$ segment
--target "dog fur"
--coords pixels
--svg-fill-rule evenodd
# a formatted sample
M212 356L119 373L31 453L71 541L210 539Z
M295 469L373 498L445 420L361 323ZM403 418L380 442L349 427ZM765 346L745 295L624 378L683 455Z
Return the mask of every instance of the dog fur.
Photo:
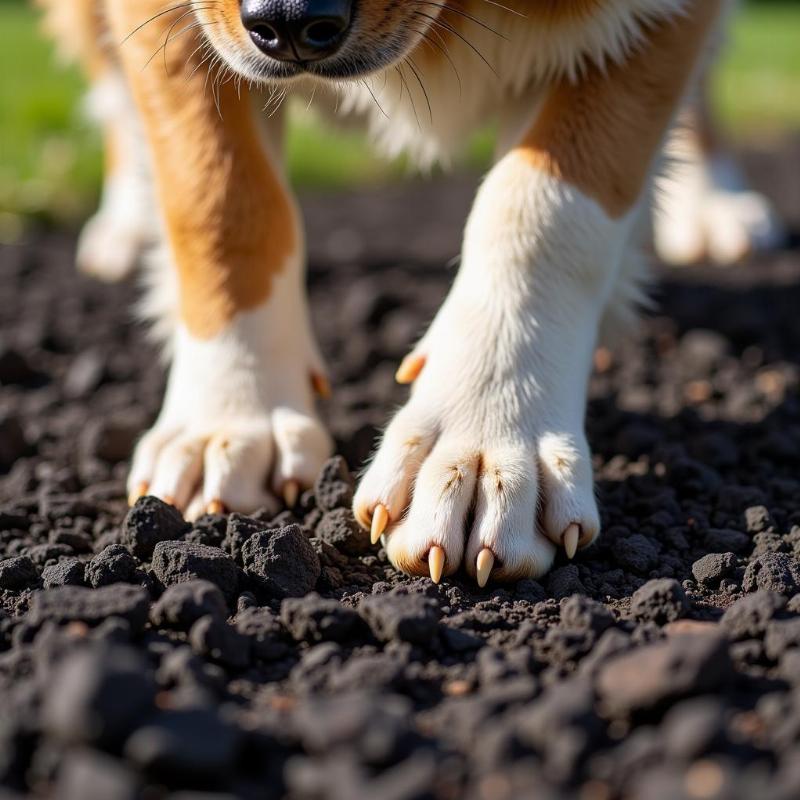
M543 574L560 546L573 553L594 540L600 528L584 421L587 382L602 321L627 315L642 278L637 241L663 143L724 12L725 0L448 0L440 2L361 0L349 39L332 64L320 66L315 75L298 74L259 53L241 24L238 0L200 0L180 5L160 0L44 0L55 35L84 63L102 107L111 153L103 204L81 241L81 261L88 270L114 278L128 270L144 243L160 236L152 305L165 313L172 363L163 412L136 449L129 483L132 499L149 492L173 503L191 518L209 509L253 510L281 494L291 505L330 452L330 440L315 414L313 393L328 390L303 291L303 228L281 167L281 113L269 114L283 92L296 88L333 94L340 112L365 116L373 138L386 153L409 152L421 165L447 159L474 129L491 118L500 123L496 161L479 190L465 231L461 268L448 299L397 375L413 386L409 400L393 419L357 490L354 508L357 519L383 539L391 562L408 573L440 577L463 566L481 583Z

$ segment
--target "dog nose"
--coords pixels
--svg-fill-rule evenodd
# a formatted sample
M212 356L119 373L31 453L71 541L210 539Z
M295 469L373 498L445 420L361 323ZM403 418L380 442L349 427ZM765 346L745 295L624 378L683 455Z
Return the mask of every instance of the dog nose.
M316 61L334 54L343 42L351 21L352 0L241 0L241 19L253 42L266 54L275 59L283 61Z

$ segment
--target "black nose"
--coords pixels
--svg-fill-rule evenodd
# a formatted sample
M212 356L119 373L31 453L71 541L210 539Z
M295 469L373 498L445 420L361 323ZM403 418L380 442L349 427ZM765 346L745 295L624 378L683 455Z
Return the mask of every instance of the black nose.
M316 61L329 56L336 52L342 44L350 24L352 0L241 0L241 19L253 42L267 55L280 61Z

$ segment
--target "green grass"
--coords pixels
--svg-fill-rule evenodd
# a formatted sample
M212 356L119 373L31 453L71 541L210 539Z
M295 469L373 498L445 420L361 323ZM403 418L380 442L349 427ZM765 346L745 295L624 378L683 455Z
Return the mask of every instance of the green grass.
M59 223L78 221L96 201L102 162L98 135L84 119L79 104L83 81L74 69L66 69L57 62L49 43L39 36L36 13L20 0L0 0L0 240L19 228L22 220L36 218ZM754 0L736 20L731 43L715 80L715 97L722 119L737 137L772 136L800 125L800 4L775 0ZM335 189L350 185L395 180L409 172L402 163L387 164L372 155L359 134L324 129L302 112L293 116L288 153L291 176L297 185ZM491 148L491 136L483 134L470 146L468 162L476 166L486 161Z
M0 213L40 214L62 219L81 214L95 194L100 177L100 153L97 133L83 121L77 106L83 84L75 71L60 69L48 43L37 34L35 13L23 4L4 2L0 7Z
M728 47L715 79L715 102L723 120L735 134L748 136L773 135L787 129L800 129L800 4L793 1L753 0L738 19L733 28Z

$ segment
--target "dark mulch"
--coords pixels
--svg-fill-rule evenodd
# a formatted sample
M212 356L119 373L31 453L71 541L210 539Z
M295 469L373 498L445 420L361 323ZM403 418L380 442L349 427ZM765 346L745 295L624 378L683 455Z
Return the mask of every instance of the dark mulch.
M646 321L642 340L623 347L613 365L592 380L589 424L605 530L600 542L542 579L480 590L459 575L439 586L401 576L355 532L347 506L353 482L344 459L330 462L316 487L278 517L207 517L190 527L159 501L144 499L128 514L122 493L128 452L158 408L164 380L155 355L130 319L131 286L104 287L72 275L70 239L46 237L0 252L0 783L3 799L19 793L66 798L301 798L371 800L558 798L796 798L800 791L800 258L786 253L732 272L701 270L665 274L661 312ZM395 366L442 298L452 274L439 265L456 250L455 226L468 193L452 183L435 194L398 191L379 205L370 197L311 201L313 314L339 390L325 411L344 457L355 468L370 450L376 430L405 393L391 382ZM442 209L441 231L429 221Z

